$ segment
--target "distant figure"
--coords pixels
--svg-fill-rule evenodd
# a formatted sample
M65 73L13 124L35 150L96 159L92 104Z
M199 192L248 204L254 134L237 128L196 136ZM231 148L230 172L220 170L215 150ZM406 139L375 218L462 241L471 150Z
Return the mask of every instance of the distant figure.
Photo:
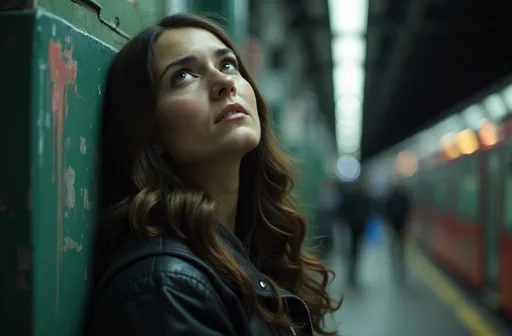
M322 258L333 248L333 226L337 219L337 211L341 204L342 200L338 180L334 178L329 178L321 185L318 197L315 219L315 234L319 241L319 253Z
M359 259L361 245L364 238L366 223L370 215L371 210L370 199L365 190L361 178L352 183L341 184L342 189L343 201L340 207L340 217L344 219L345 223L349 229L351 240L348 268L348 285L355 287L358 285L357 276L357 267Z
M398 182L393 189L388 195L385 201L385 214L390 224L392 235L392 241L391 250L395 268L395 274L399 282L403 282L405 279L405 256L404 252L407 227L407 223L411 209L411 201L403 184Z

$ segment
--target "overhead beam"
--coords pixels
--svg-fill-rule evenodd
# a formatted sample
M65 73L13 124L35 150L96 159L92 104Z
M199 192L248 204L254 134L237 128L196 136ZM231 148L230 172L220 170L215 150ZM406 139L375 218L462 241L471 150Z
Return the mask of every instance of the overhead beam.
M389 107L402 73L402 69L409 57L413 48L414 43L421 30L423 22L425 10L430 0L409 0L406 14L405 25L406 29L401 29L396 36L396 41L389 56L376 96L372 97L368 97L374 102L371 105L371 115L373 119L371 123L366 122L365 128L367 128L366 136L368 140L366 144L368 145L374 140L376 135L374 131L377 126L381 123L385 113ZM380 109L377 113L376 108Z
M501 31L503 28L496 24L495 21L485 20L465 20L443 21L432 19L424 21L419 34L432 35L453 35L476 34L488 33L488 28L493 28L497 31Z

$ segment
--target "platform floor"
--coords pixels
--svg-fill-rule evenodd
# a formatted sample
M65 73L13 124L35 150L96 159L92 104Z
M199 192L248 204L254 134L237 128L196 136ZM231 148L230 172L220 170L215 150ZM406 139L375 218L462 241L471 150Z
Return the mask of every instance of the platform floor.
M362 251L359 269L359 285L357 289L347 288L344 283L345 259L339 242L335 242L334 250L327 256L328 263L336 273L337 277L328 290L336 296L344 292L345 298L341 309L327 319L327 325L332 328L336 326L341 336L464 336L468 335L485 336L511 335L498 320L484 309L473 302L465 295L417 249L413 246L408 248L408 277L406 283L401 288L393 281L388 243L384 237L379 243L366 244Z

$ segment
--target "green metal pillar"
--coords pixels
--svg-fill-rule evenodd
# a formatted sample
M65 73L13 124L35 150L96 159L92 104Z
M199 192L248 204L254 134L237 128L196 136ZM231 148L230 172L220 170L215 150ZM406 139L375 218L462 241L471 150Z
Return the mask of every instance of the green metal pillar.
M188 4L190 11L201 14L209 15L225 28L233 40L241 47L243 46L246 41L248 29L247 22L248 24L248 0L191 0Z
M116 51L128 38L143 27L164 16L165 1L88 0L39 0L39 7L34 7L33 1L13 1L11 7L0 6L0 71L0 155L3 163L0 167L0 261L2 268L0 279L0 335L33 336L77 336L89 279L89 256L97 202L97 175L96 168L99 144L97 138L104 80L107 68ZM227 30L239 44L244 43L246 10L241 10L246 0L206 1L195 1L197 11L217 13L226 17ZM27 10L7 11L12 8L20 8L22 3Z
M78 334L89 276L89 254L97 203L96 190L96 164L99 145L97 139L104 78L108 65L115 52L112 48L50 13L42 10L0 13L0 99L2 103L0 114L0 154L4 161L0 178L0 258L2 266L0 281L0 335L70 336Z

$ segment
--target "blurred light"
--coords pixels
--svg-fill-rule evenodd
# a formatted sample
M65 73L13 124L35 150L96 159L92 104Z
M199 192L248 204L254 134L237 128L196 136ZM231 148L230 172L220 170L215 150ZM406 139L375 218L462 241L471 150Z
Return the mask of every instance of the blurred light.
M502 96L507 106L509 111L512 110L512 84L510 84L510 85L502 90Z
M338 37L334 37L331 44L332 48L333 60L336 65L340 65L345 62L353 64L364 64L365 53L366 49L366 44L364 39L358 36L350 35L342 35Z
M464 119L470 128L474 129L478 129L482 120L484 119L484 112L483 108L479 105L476 104L469 107L461 113L463 113L463 115Z
M478 134L481 142L483 146L488 147L490 147L494 145L498 142L498 131L496 126L492 123L486 120L482 123L482 125L478 131Z
M347 95L346 96L342 96L338 98L335 104L335 106L336 110L343 111L347 110L350 111L354 111L358 112L361 111L362 107L362 103L361 99L355 96Z
M361 64L357 64L349 63L350 64L335 65L333 72L334 76L334 83L335 97L338 98L341 96L354 96L361 99L362 97L362 92L364 85L364 69Z
M471 154L478 150L479 146L478 141L473 130L471 129L465 129L457 134L456 136L456 140L458 148L461 154Z
M418 163L417 159L413 153L409 151L406 150L399 153L396 158L396 167L399 173L407 177L411 176L416 172L418 167Z
M368 7L368 0L328 0L331 29L334 33L361 33L366 31Z
M359 141L353 140L354 141L349 141L341 139L338 143L338 147L341 151L341 152L346 154L351 153L353 153L359 150Z
M360 174L360 164L358 160L354 157L350 156L343 156L338 159L337 164L337 176L340 180L345 181L352 181L358 178Z
M450 159L454 159L460 156L460 153L456 145L453 133L449 133L444 135L443 135L440 140L442 149L446 156Z
M333 79L336 104L336 139L339 154L355 153L359 151L361 136L362 103L364 86L364 62L366 51L366 40L365 35L368 11L368 0L329 0L329 10L331 30L333 38L331 42L332 57L334 66L333 71Z
M342 139L340 139L337 144L340 151L346 155L358 152L359 148L359 141L355 140L351 140L349 141Z
M489 113L490 116L492 117L493 121L498 121L502 119L507 113L507 107L505 103L499 94L494 93L488 97L484 100L484 106Z

